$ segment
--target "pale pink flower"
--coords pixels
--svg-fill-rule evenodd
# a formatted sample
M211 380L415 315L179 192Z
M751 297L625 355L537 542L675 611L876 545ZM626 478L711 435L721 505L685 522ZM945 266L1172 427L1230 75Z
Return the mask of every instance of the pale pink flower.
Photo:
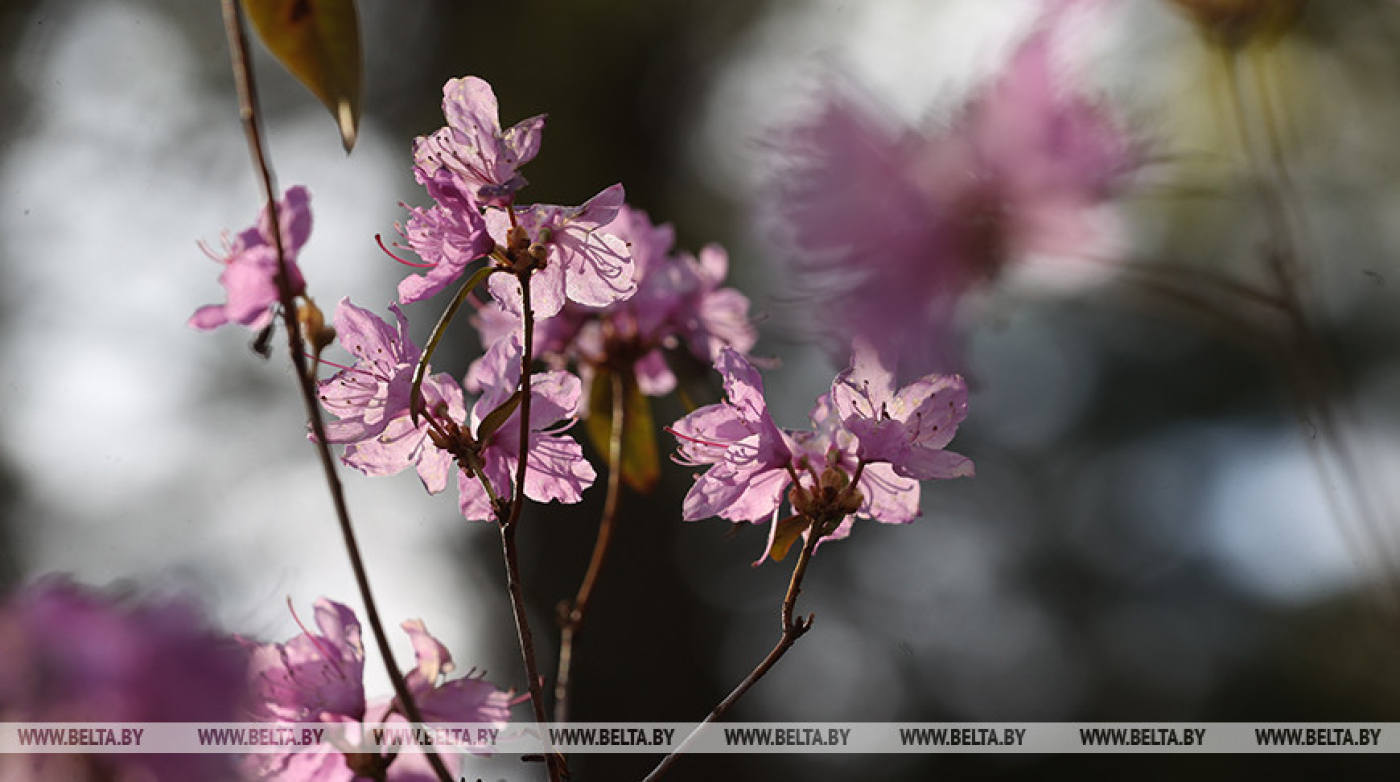
M678 437L680 462L691 465L709 465L709 469L698 477L684 499L682 518L691 521L718 516L734 521L757 521L769 518L781 504L783 491L789 483L793 455L787 435L778 428L769 414L760 375L736 350L724 348L714 364L724 379L726 401L699 408L672 425L672 432Z
M480 78L470 76L448 81L443 88L443 109L448 125L427 137L421 137L415 141L415 167L419 180L425 184L433 179L437 171L445 168L460 177L470 198L483 205L505 206L513 202L514 193L527 183L517 169L534 158L539 150L541 133L546 120L544 114L529 118L503 132L498 119L498 103L490 85Z
M423 413L415 423L409 406L413 372L423 352L409 337L407 319L395 305L389 306L398 321L395 330L377 316L343 299L336 308L335 323L339 343L356 358L356 363L319 384L318 396L323 407L340 419L326 423L327 441L346 445L342 461L368 475L390 475L414 465L428 492L437 493L445 489L453 457L434 446L428 435L432 415L457 422L465 417L466 410L460 386L447 374L426 375L421 387Z
M670 225L653 225L645 212L623 205L614 220L602 230L628 244L635 268L636 293L603 308L567 302L555 317L535 321L535 353L553 366L576 365L586 387L591 383L594 365L631 363L639 391L652 397L667 394L675 388L676 380L664 351L682 347L706 364L712 363L725 345L747 355L757 340L754 326L748 315L749 300L735 289L722 287L727 270L727 255L719 245L706 245L697 256L674 252L674 231ZM475 320L485 345L521 329L520 319L493 302L481 307Z
M429 298L461 277L468 264L485 256L494 248L494 242L488 233L477 203L465 194L460 178L447 169L440 169L424 183L436 203L427 209L413 208L407 226L399 229L410 247L429 269L424 275L410 275L400 282L398 289L400 303L406 304Z
M523 490L526 497L539 502L579 503L583 490L592 485L597 473L584 457L581 446L571 437L561 434L571 426L578 410L581 393L580 379L564 371L555 370L531 374L531 403L527 460ZM482 435L482 424L487 416L509 400L519 385L522 349L519 335L513 335L492 345L482 360L473 365L466 384L482 391L472 410L468 421L483 474L499 497L510 497L521 452L519 407L493 432ZM460 469L458 477L460 510L467 519L487 521L496 517L481 479Z
M590 306L603 307L631 296L635 291L634 264L625 242L600 229L613 221L624 202L625 194L621 183L605 189L577 208L537 204L515 210L516 221L533 243L543 245L546 251L546 265L531 274L531 303L535 318L550 318L561 310L566 300ZM519 314L521 310L521 292L519 283L513 275L496 274L487 282L491 294L508 312ZM497 244L507 246L512 223L510 215L500 210L492 210L485 214L488 230Z
M830 395L842 424L857 442L856 454L863 462L887 462L899 475L920 480L946 479L973 475L973 464L967 457L944 450L956 433L958 425L967 415L967 389L962 377L954 375L928 375L896 391L893 373L882 364L873 347L859 339L854 345L852 366L837 376Z
M266 327L271 321L279 296L276 280L278 266L274 235L269 216L264 207L256 225L240 233L219 252L205 248L206 255L225 267L219 279L226 291L226 304L201 306L189 320L189 325L202 330L210 330L229 323L238 323L256 330ZM278 205L278 221L292 295L301 295L305 289L305 283L295 259L309 237L312 224L308 191L301 185L288 190Z

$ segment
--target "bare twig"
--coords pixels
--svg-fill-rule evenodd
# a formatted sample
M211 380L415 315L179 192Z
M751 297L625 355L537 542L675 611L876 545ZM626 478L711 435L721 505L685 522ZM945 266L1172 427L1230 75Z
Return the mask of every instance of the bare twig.
M518 641L526 674L529 696L536 721L541 727L549 721L543 698L543 688L522 588L516 533L525 498L524 490L529 448L533 343L534 322L530 291L530 270L517 273L522 290L523 351L521 355L519 456L512 500L508 512L499 525L507 577L507 586L517 630ZM560 782L569 776L563 756L550 750L545 756L550 782Z
M260 128L255 86L240 5L237 0L223 0L223 10L231 54L233 73L239 100L239 114L246 133L251 155L264 194L268 218L272 226L278 266L277 283L281 310L288 339L288 347L316 448L356 582L376 644L399 703L412 723L422 723L423 719L394 660L373 596L350 518L344 494L329 447L315 392L314 379L306 363L284 248L273 177L265 152ZM455 782L433 747L423 746L423 750L440 782Z
M776 664L796 642L801 637L812 627L814 615L794 618L795 605L801 590L801 584L814 550L821 537L815 521L794 568L781 609L782 634L776 645L749 675L722 701L707 716L686 738L677 749L665 757L643 781L653 782L661 777L676 761L707 725L721 719L734 704Z
M566 722L569 714L569 694L574 644L581 633L594 589L609 552L621 499L623 438L626 426L626 405L633 368L611 371L612 416L609 443L608 465L609 471L607 494L594 549L584 578L573 601L561 611L562 630L555 690L554 718L556 722Z

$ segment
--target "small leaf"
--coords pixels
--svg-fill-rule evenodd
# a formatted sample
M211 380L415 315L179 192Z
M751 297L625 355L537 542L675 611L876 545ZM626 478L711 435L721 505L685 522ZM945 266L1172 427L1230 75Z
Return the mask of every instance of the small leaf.
M507 421L519 406L523 396L518 388L508 399L484 417L476 435L477 442L484 442Z
M421 387L431 358L456 313L471 291L497 269L489 265L480 268L463 284L448 307L440 317L426 343L414 372L409 399L410 416L414 425L418 425L418 417L422 403L421 394Z
M603 454L609 454L612 424L613 400L613 383L624 382L624 408L621 465L622 479L637 493L650 493L660 478L660 459L655 440L655 428L649 400L643 395L630 375L621 376L606 368L599 368L594 377L590 388L589 411L586 428L593 443Z
M345 150L349 152L355 144L362 103L362 71L359 26L354 0L243 0L247 13L262 41L279 62L325 104L338 124Z
M782 561L785 557L794 543L801 539L803 533L808 528L810 521L806 516L796 515L777 522L777 526L772 545L769 551L769 556L775 561Z

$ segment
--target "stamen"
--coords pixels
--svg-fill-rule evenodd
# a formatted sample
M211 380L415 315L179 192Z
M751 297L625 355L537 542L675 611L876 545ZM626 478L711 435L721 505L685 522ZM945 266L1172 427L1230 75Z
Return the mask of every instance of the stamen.
M732 444L725 444L703 440L679 432L667 425L663 430L681 439L702 445L724 449L728 449Z
M340 666L340 662L337 657L332 655L319 638L308 630L302 622L296 612L289 594L286 601L290 612L296 624L309 639L322 655L336 670L339 675L343 678L346 676Z
M384 243L380 234L376 234L375 239L378 245L383 252L401 264L415 268L423 268L428 269L435 268L434 264L411 262L396 255L388 249Z

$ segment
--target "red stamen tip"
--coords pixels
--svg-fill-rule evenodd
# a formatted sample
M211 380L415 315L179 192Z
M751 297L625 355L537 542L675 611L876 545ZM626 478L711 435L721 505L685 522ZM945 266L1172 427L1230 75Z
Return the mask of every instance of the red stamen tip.
M683 434L668 426L662 428L669 433L680 439L706 446L727 449L732 444L725 444L707 441L687 435Z
M388 249L384 243L380 234L376 234L375 239L378 245L383 252L401 264L415 268L422 268L429 269L434 268L434 264L420 263L409 261L398 256Z

